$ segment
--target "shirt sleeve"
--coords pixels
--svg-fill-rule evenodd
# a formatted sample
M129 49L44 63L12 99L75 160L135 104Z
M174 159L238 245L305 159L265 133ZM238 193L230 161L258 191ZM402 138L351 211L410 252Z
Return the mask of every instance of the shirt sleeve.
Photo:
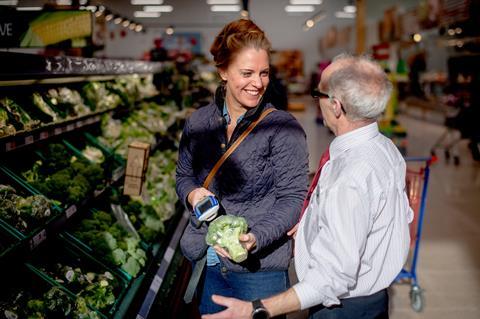
M328 307L340 303L339 298L356 285L360 263L360 258L365 250L367 237L370 227L370 223L368 197L356 183L351 180L344 183L336 183L329 189L325 189L326 194L324 207L319 206L325 214L319 216L317 226L318 232L309 248L311 259L308 264L307 270L300 282L293 287L297 294L301 303L301 308L305 309L320 304ZM311 211L307 213L319 214Z
M293 119L286 122L276 133L271 143L271 160L273 167L274 183L276 198L275 202L271 209L265 213L263 218L253 226L250 232L254 234L256 238L256 247L251 253L256 253L260 251L282 237L297 223L302 205L308 186L308 154L305 133L296 120Z

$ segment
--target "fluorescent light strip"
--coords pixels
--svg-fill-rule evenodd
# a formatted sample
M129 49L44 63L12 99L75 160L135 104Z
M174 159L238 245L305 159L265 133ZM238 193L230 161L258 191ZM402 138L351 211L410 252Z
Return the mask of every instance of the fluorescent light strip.
M238 4L238 0L208 0L206 1L208 5L231 5Z
M214 5L210 8L212 12L239 12L241 9L242 8L238 5Z
M320 5L322 4L322 0L290 0L290 4L293 5Z
M160 6L145 6L143 7L143 11L148 12L171 12L173 11L173 7L170 5L162 5Z
M38 7L17 7L16 10L19 11L40 11L44 8L36 6Z
M355 13L356 11L356 6L354 5L348 5L344 7L344 12L349 13Z
M162 5L164 1L162 0L131 0L131 4L134 5Z
M16 6L18 4L18 0L10 0L8 1L0 1L0 5L11 6Z
M349 13L341 11L337 11L336 13L335 11L335 17L340 18L349 18L351 19L356 17L356 14L354 13Z
M139 11L135 11L134 13L134 17L139 18L157 18L161 16L161 13L159 12L151 12Z
M68 6L72 5L72 0L56 0L56 4L59 5L63 5Z
M299 6L288 5L285 7L285 11L288 12L313 12L315 9L315 7L311 5Z

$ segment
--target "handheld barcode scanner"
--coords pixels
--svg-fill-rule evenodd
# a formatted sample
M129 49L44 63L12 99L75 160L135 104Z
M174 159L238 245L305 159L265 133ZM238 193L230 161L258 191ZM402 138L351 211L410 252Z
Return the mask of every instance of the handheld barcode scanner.
M194 213L197 218L199 222L196 226L199 228L203 222L208 222L212 221L217 217L220 206L218 201L215 196L206 196L194 206Z

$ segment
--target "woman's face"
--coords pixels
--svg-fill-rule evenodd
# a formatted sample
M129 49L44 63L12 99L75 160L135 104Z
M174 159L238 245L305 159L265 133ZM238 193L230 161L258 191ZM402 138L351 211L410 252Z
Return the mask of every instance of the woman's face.
M252 108L258 105L266 89L269 82L269 57L267 52L263 49L245 48L239 52L226 69L219 71L220 75L226 83L226 101L228 106L235 107L240 107L248 109Z

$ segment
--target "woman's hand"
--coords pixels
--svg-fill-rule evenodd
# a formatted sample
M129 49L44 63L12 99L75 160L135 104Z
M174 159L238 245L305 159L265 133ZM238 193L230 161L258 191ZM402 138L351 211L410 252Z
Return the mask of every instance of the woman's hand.
M243 247L248 251L249 251L255 247L256 245L256 240L255 236L251 233L246 233L248 234L243 234L239 236L239 240Z
M205 197L208 196L215 196L214 194L207 189L202 187L195 189L189 193L187 199L191 206L194 207L195 207L197 203Z

